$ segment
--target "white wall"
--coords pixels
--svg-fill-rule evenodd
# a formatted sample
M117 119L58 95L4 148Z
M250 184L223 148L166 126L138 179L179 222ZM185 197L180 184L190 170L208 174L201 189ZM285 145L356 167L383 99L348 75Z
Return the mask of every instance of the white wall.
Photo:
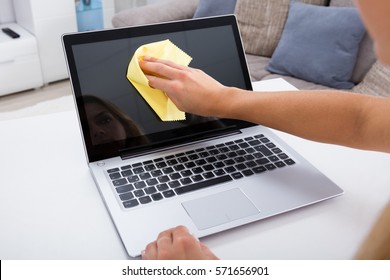
M0 24L3 23L14 22L15 20L15 16L13 8L13 4L12 0L0 0Z

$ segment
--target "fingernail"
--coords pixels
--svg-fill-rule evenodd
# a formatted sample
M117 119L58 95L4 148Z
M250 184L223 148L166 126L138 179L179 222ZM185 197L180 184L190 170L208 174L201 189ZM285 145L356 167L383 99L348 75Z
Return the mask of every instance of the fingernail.
M142 250L141 253L142 260L144 257L146 252L144 251L146 250Z

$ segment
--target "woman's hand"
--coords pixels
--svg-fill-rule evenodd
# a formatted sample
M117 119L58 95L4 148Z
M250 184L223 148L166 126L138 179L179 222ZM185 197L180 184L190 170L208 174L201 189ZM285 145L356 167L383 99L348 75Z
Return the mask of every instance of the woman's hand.
M209 76L201 70L178 65L170 61L147 57L140 61L141 68L149 81L149 86L161 90L166 93L169 98L175 103L179 110L198 115L205 116L220 116L225 110L223 103L226 98L223 91L227 88Z
M183 226L179 226L160 233L156 241L150 243L142 253L142 259L145 260L214 260L218 259L210 250L207 246L198 241L194 236L190 234L187 228Z

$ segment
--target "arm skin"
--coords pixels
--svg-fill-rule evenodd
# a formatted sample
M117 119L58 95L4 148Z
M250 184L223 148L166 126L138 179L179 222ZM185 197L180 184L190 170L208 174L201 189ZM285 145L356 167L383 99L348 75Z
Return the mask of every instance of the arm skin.
M285 92L252 92L224 86L219 83L200 70L177 65L167 61L146 57L140 64L145 73L154 73L148 76L150 86L163 90L181 110L198 115L240 119L260 124L315 141L341 145L362 149L390 152L390 147L388 139L390 139L390 99L369 96L332 90Z

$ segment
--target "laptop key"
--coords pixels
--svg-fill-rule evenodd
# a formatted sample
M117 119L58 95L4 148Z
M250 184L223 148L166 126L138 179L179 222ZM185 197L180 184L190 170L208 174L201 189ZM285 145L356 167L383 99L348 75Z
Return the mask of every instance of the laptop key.
M172 167L168 167L163 169L162 170L164 174L169 174L174 172L174 169Z
M259 145L261 146L257 146L255 149L260 152L266 156L270 156L274 154L265 146L263 145Z
M121 193L122 193L128 192L134 190L134 187L131 185L126 185L118 187L117 186L116 190L118 194Z
M148 173L143 173L139 175L139 176L141 180L146 180L151 178L151 175Z
M200 167L196 167L190 170L195 174L200 174L204 172L204 170Z
M203 177L200 175L195 175L190 178L195 182L198 182L203 180Z
M126 179L124 178L121 179L112 181L113 185L116 186L120 186L124 185L128 183Z
M193 183L191 182L193 181L189 178L187 177L180 180L180 182L181 184L186 185Z
M170 181L169 177L166 175L158 177L158 181L161 183L165 183Z
M241 172L246 176L250 176L254 174L255 173L251 170L249 169L247 169Z
M141 189L145 187L146 187L146 183L143 181L138 182L134 183L134 187L137 189Z
M280 168L286 166L286 164L281 161L274 163L276 166Z
M204 181L199 182L181 187L175 189L176 194L180 195L185 193L201 189L209 187L217 184L226 182L234 180L228 175L224 176L223 176Z
M174 173L168 176L172 179L170 180L176 180L181 178L182 176L181 177L180 173Z
M173 182L169 182L168 184L170 188L175 188L181 186L181 184L177 181L171 181Z
M131 208L139 205L139 201L138 203L137 199L131 199L133 200L125 201L123 202L123 206L126 208Z
M131 168L131 165L124 165L126 166L122 166L121 169L122 170L127 170Z
M263 166L259 166L257 167L256 167L252 169L254 173L258 174L264 172L268 170Z
M141 197L145 195L145 192L142 190L136 190L135 189L134 194L136 197Z
M295 164L295 161L291 159L287 159L286 161L285 159L285 163L288 165L292 165Z
M273 170L277 168L274 164L266 164L265 167L267 170Z
M165 191L162 193L165 198L168 198L176 195L174 191L172 190L169 190Z
M156 166L153 164L148 164L150 165L146 165L145 168L146 171L151 171L156 169Z
M279 160L280 159L276 156L272 156L268 157L269 160L273 162L275 162Z
M171 159L167 161L168 165L171 166L178 164L178 161L175 159Z
M175 165L174 168L175 171L181 171L185 169L185 166L181 164L177 165Z
M112 173L108 176L112 179L110 180L115 180L123 177L121 175L119 172L115 172L117 173Z
M244 177L240 172L236 172L232 174L231 174L234 179L239 179Z
M282 154L278 154L279 158L284 160L289 158L288 157L285 153L284 153L280 153Z
M156 167L159 168L163 168L167 166L168 165L164 162L158 162L157 164L156 162Z
M157 187L157 188L160 192L165 191L169 189L168 185L165 183L161 184L160 183Z
M163 174L161 170L155 170L151 172L151 175L154 177L158 177L162 175Z
M157 201L163 199L163 197L161 193L154 193L156 194L152 194L151 197L153 200L153 201Z
M149 188L145 188L144 190L146 194L152 194L157 192L157 189L154 187L147 187Z
M185 170L179 173L183 176L181 177L187 177L192 175L193 173L192 174L191 170Z
M138 167L133 169L134 174L140 174L146 171L144 169L143 167Z
M221 176L226 174L226 172L222 169L217 169L219 170L215 170L214 173L216 176Z
M115 168L107 170L108 173L118 172L119 170L119 168Z
M133 175L133 174L132 170L124 170L126 171L122 171L121 173L123 177L127 177Z
M130 183L138 182L140 180L138 176L136 175L131 176L127 177L127 178Z
M149 196L146 196L139 198L140 203L142 204L146 204L151 202L152 200Z
M119 195L121 200L124 201L130 200L134 198L134 195L130 192L128 193L126 193Z
M146 184L149 186L157 185L158 183L157 179L153 178L151 179L146 180Z
M263 143L268 143L271 141L267 138L262 138L259 140Z
M209 179L215 177L215 175L211 172L206 172L202 174L205 179Z

